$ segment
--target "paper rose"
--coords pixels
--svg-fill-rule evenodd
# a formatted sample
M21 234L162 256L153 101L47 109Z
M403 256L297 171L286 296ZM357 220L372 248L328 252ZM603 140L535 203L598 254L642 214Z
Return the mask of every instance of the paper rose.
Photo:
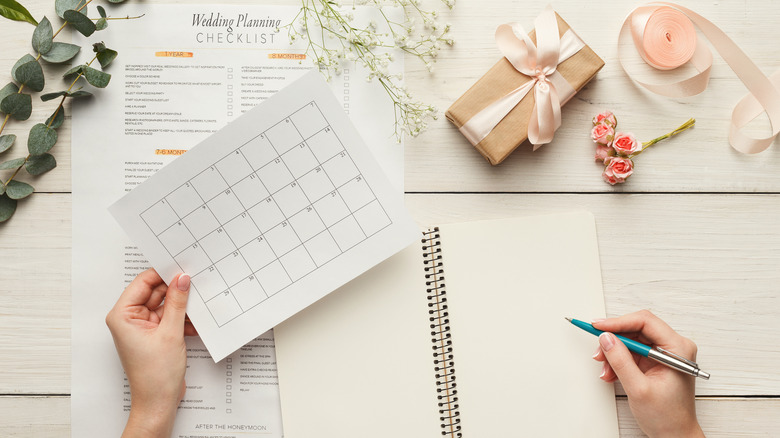
M597 145L595 155L595 160L603 163L605 167L602 176L606 183L613 185L625 182L634 172L634 163L632 159L657 142L671 137L695 125L695 119L690 119L672 132L661 136L647 142L640 143L632 133L614 132L617 127L617 119L611 111L605 111L593 117L592 121L594 126L591 130L591 138Z

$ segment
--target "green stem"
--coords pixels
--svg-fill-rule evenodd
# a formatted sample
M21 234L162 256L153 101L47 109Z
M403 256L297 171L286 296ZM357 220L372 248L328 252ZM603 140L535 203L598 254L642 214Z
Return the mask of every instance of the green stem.
M673 131L646 142L642 142L642 149L630 155L629 158L633 158L637 156L643 152L648 148L653 145L665 139L669 138L682 132L694 126L695 124L695 119L691 118Z
M139 16L129 17L131 16L121 17L106 17L90 18L92 21L96 21L101 19L102 18L106 20L126 20L137 19L141 18L146 15L144 14L143 14Z

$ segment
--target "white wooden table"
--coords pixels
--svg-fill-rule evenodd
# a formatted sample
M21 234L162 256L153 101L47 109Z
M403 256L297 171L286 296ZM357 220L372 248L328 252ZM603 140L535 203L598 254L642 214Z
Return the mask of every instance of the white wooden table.
M407 142L405 167L406 204L421 225L581 209L592 211L597 219L607 313L612 316L648 307L700 346L699 362L714 378L697 386L699 418L708 436L773 436L780 428L780 268L780 144L756 156L743 156L728 147L727 132L732 105L747 91L717 54L710 87L699 96L680 100L657 97L637 88L624 74L617 63L616 35L624 16L640 2L586 3L574 0L557 0L552 5L607 63L599 75L564 108L562 125L554 142L533 153L526 143L499 167L490 167L442 116L425 134ZM70 436L70 328L71 215L70 116L53 151L60 167L33 181L37 192L21 203L14 219L0 227L0 250L4 261L0 274L0 436ZM416 95L444 110L500 57L493 41L493 29L503 21L518 21L529 28L546 1L462 0L443 19L452 23L456 46L443 52L431 77L415 59L406 60L407 83ZM773 1L713 2L699 0L684 3L722 27L768 74L780 68L780 34L776 30L780 9ZM617 112L621 127L646 140L666 132L693 116L697 127L637 158L637 171L626 184L612 188L600 179L601 167L592 160L594 148L588 137L591 116L604 108ZM13 63L28 50L33 26L2 20L0 26L0 71L6 83ZM50 114L57 102L42 103L35 97L35 110L29 121L11 123L5 132L20 135L14 149L3 156L3 161L24 153L28 128ZM623 395L617 396L622 436L641 436ZM25 4L37 18L46 15L58 24L52 1L25 0ZM54 84L66 67L47 70L47 81Z

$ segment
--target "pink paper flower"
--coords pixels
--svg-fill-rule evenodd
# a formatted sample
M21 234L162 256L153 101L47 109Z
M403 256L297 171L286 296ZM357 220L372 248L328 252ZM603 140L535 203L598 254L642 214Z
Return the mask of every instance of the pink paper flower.
M608 146L610 145L614 137L614 129L609 125L604 123L594 126L591 132L591 137L594 142L600 144Z
M610 111L605 111L595 116L592 120L594 126L601 124L606 124L611 126L614 128L616 127L617 123L615 115Z
M598 144L595 155L595 160L604 162L606 160L611 156L615 155L615 150L612 148L604 145Z
M625 182L625 181L633 172L634 163L631 159L617 156L619 157L613 157L608 160L606 167L603 173L603 177L605 181L612 185Z
M627 157L640 150L641 146L632 133L627 133L619 132L615 134L612 146L619 155Z

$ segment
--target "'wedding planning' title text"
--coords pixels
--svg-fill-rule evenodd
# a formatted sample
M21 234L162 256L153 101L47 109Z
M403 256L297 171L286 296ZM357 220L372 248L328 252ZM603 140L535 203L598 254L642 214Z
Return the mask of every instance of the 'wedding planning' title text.
M241 13L233 17L229 17L219 13L212 12L208 14L192 14L192 26L196 28L203 27L205 31L197 32L195 38L198 43L259 44L272 44L281 24L281 20L268 17L253 17L248 13Z

